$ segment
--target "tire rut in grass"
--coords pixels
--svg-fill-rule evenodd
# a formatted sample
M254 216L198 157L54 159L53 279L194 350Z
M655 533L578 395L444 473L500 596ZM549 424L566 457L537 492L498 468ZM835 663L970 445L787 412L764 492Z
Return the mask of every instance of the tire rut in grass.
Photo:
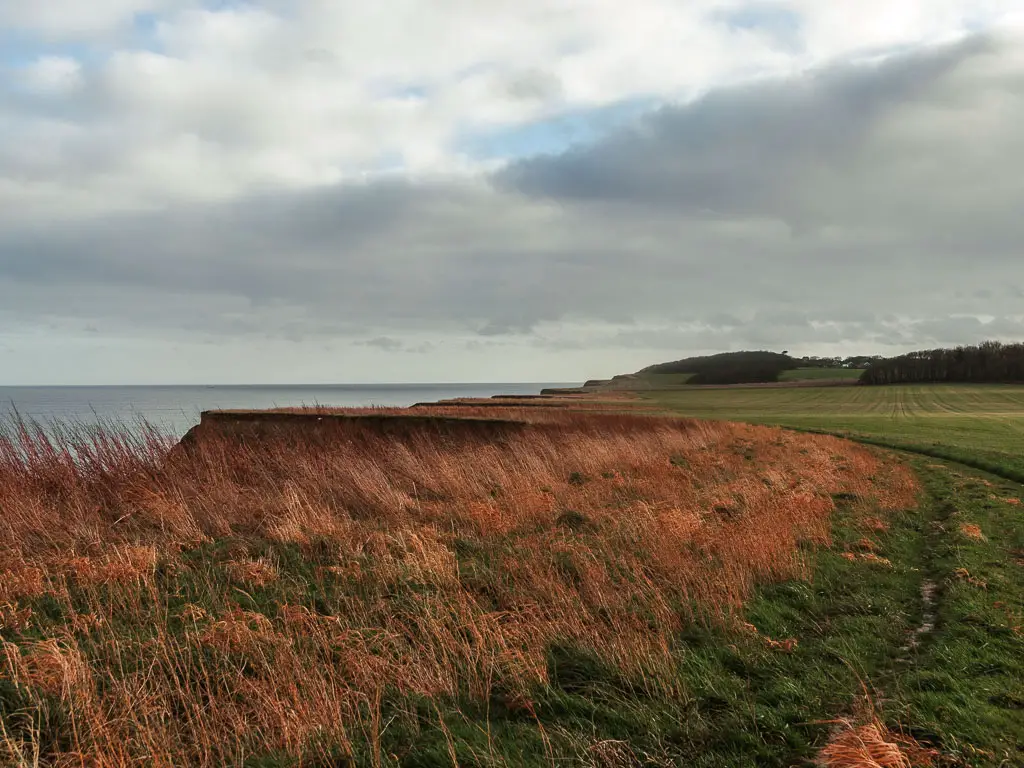
M994 634L966 635L985 620L985 602L982 597L976 606L970 605L961 585L968 582L977 588L979 597L1000 582L992 577L971 578L999 559L996 551L969 559L970 534L963 531L982 525L991 537L996 530L1007 536L1009 528L999 529L996 517L986 517L987 501L980 505L961 491L965 479L969 488L973 479L988 487L993 483L971 472L962 473L956 470L970 468L965 464L928 465L918 461L918 469L929 497L923 502L920 604L920 622L910 633L893 666L893 675L881 686L885 696L891 695L909 717L905 722L912 734L942 749L942 765L1021 765L1017 760L1024 753L1019 744L1013 753L1010 720L1002 700L1012 701L1012 672L999 672L1012 666L1013 655L1005 641L1006 630L1001 631L990 618ZM950 696L948 702L936 703L943 694ZM996 656L993 648L1004 647ZM985 536L976 536L987 546Z
M935 608L937 585L935 581L927 578L922 582L920 591L922 610L922 619L919 625L913 629L908 638L907 644L899 648L902 654L896 661L910 664L913 660L912 653L918 649L924 639L934 631L936 618Z
M908 635L906 644L900 648L900 655L895 662L901 667L916 666L917 657L922 645L931 639L935 630L938 615L937 604L941 597L940 587L941 581L940 567L936 560L936 553L939 543L938 538L946 534L949 518L957 510L949 504L930 494L926 502L930 512L926 531L924 534L925 546L922 553L921 569L924 575L919 588L919 604L921 611L921 621ZM922 470L932 472L937 470L923 466Z

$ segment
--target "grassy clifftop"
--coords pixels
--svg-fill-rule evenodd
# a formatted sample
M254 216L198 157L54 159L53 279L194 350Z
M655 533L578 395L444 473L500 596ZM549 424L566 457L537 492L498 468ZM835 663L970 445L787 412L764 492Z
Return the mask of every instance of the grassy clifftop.
M619 375L607 380L591 380L584 385L584 389L643 390L669 389L686 385L719 385L760 384L780 382L797 383L813 381L822 382L834 382L843 381L853 383L860 377L867 362L876 358L857 357L845 358L794 358L785 353L777 353L762 351L743 351L688 358L649 366L635 373Z
M855 670L876 669L878 648L896 641L907 622L869 608L871 629L837 659L830 649L856 626L807 614L825 634L760 597L772 584L792 596L815 590L819 575L850 585L853 573L879 565L840 556L865 530L915 504L916 483L904 467L861 447L829 437L793 435L771 428L511 407L508 416L527 427L499 436L336 435L306 445L294 434L245 442L208 435L170 461L162 441L84 435L67 451L28 429L0 442L0 762L17 765L163 766L514 765L789 765L822 750L833 731L826 721L847 712L858 691ZM866 597L821 607L855 619Z

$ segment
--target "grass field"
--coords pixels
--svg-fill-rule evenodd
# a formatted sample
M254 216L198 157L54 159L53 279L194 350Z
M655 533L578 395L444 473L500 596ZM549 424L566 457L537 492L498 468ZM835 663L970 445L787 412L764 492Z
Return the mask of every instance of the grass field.
M846 440L756 426L512 405L482 431L382 433L367 427L318 436L301 430L245 444L229 433L203 431L179 451L160 441L70 432L68 450L25 427L0 442L0 765L106 768L196 766L355 768L389 766L746 766L850 768L1001 768L1024 761L1024 604L1024 524L1021 485L920 456L909 461ZM851 389L691 391L658 397L706 396L705 415L755 418L766 396L840 397ZM852 413L869 410L863 402L835 399L812 408L823 429L844 401ZM796 400L775 400L775 419L794 415ZM460 408L460 414L494 417L495 408ZM880 428L901 421L876 414ZM625 400L589 404L618 409Z
M998 385L920 385L916 386L771 389L674 390L649 395L658 406L672 412L702 418L723 419L844 433L872 438L891 445L917 449L992 471L1005 471L1011 478L1024 481L1024 386Z
M910 733L942 748L943 758L923 756L912 765L963 765L1024 765L1024 590L1024 517L1021 513L1024 483L1024 386L975 385L926 385L914 386L789 389L681 390L645 395L661 409L689 416L777 425L842 434L880 446L905 449L924 486L923 502L915 514L896 520L868 551L885 556L894 566L881 577L862 570L845 572L848 582L832 581L829 557L821 558L814 578L817 600L839 600L845 590L878 606L887 602L890 620L872 626L851 621L839 635L846 659L874 658L873 668L861 667L871 684L880 688L887 720L907 725ZM819 620L829 625L833 609L805 598L793 601L788 585L761 592L767 614L790 617L784 631L816 633ZM916 604L922 629L901 658L884 658L893 653L892 628ZM768 632L780 632L780 626L764 621ZM871 634L880 642L871 652ZM758 617L756 606L747 615Z

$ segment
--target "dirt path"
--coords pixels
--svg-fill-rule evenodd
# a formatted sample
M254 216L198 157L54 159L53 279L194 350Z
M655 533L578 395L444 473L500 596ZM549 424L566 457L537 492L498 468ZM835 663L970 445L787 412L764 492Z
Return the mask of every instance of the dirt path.
M917 650L925 638L934 630L936 617L935 608L937 586L935 582L930 579L926 579L922 582L920 591L921 599L921 604L923 608L921 622L909 635L907 644L899 649L905 654L897 660L906 663L913 663L913 652Z

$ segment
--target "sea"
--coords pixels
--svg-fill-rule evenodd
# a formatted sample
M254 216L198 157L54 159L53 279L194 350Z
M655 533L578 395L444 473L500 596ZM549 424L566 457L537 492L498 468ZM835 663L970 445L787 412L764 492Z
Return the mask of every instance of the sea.
M17 420L35 423L48 431L52 428L105 426L134 429L146 423L169 437L180 437L199 421L202 411L220 409L257 409L304 406L347 407L385 406L406 407L418 402L464 397L489 397L496 394L536 394L546 387L578 386L571 383L450 383L442 384L291 385L131 386L64 386L0 387L0 424L9 426Z

